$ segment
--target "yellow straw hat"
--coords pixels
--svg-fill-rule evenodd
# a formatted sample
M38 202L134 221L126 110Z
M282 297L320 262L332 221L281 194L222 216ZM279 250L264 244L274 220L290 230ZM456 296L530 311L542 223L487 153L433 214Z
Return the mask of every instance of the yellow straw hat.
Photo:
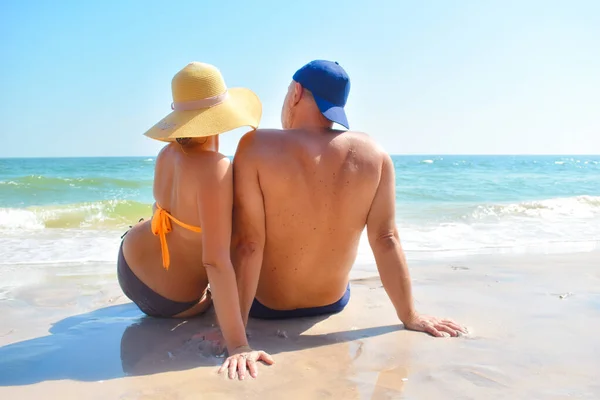
M205 63L191 62L176 74L172 80L172 112L147 131L144 135L157 140L169 142L178 138L214 136L244 126L248 126L257 129L262 113L262 105L257 95L249 89L243 88L232 88L228 89L220 72L215 66Z

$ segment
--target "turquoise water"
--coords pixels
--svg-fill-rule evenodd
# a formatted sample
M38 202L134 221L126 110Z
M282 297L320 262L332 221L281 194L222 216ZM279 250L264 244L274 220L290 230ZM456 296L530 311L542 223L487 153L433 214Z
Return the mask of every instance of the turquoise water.
M597 246L600 239L600 156L394 156L397 187L397 219L405 248L414 257L426 255L534 247L544 251L558 247ZM0 257L0 263L11 264L114 261L120 234L129 224L149 215L151 210L154 158L0 159ZM361 243L358 262L372 262L370 252L365 243Z
M0 159L0 207L21 207L72 204L105 200L130 200L145 203L152 203L152 186L154 166L154 158L100 158L20 159Z

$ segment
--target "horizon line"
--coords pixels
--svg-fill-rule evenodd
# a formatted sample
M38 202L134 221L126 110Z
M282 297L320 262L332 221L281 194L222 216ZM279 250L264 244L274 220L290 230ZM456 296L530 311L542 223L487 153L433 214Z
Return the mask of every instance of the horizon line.
M586 153L558 154L560 153L503 153L499 154L481 153L395 153L390 153L389 156L418 157L442 157L447 156L451 157L462 156L496 156L500 157L529 156L543 156L550 157L557 156L561 157L572 156L600 156L600 154ZM124 158L155 158L158 156L156 155L142 155L120 156L0 156L0 160L23 159L77 159ZM235 155L224 155L227 157L232 157Z

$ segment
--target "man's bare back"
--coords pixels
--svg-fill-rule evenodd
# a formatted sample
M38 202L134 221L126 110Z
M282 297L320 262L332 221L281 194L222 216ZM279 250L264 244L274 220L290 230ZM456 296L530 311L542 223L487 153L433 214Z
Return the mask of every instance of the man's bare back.
M355 258L358 245L380 178L383 154L367 135L355 132L290 130L286 131L261 130L247 135L239 145L246 156L236 162L244 163L239 169L249 169L258 175L263 194L267 235L256 299L270 308L282 310L320 306L333 303L340 299L347 286L349 273ZM238 171L243 174L249 171Z
M361 234L365 227L383 285L395 308L398 317L408 329L424 331L436 336L449 335L455 336L464 329L454 322L418 314L414 307L410 277L395 221L395 171L391 158L366 134L331 129L334 122L348 128L348 123L344 109L350 88L349 77L337 62L314 60L297 71L290 85L282 109L282 130L260 130L248 133L241 140L234 159L234 175L233 262L236 272L242 317L246 323L249 315L259 318L289 318L341 312L348 300L349 272L354 262Z

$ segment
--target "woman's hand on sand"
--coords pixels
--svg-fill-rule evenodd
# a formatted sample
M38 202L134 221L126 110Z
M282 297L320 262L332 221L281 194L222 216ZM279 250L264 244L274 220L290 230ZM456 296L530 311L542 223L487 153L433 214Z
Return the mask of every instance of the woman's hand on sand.
M269 365L275 364L273 358L267 353L263 351L256 351L252 350L248 347L246 347L239 352L235 353L227 358L219 370L219 374L228 370L228 377L233 380L237 374L240 380L244 380L249 370L249 372L251 377L256 378L258 374L257 364L260 360Z
M405 328L411 330L425 332L431 334L432 336L439 337L449 336L454 337L467 333L467 329L461 326L455 322L449 319L440 319L435 317L416 314L405 321L403 321Z

